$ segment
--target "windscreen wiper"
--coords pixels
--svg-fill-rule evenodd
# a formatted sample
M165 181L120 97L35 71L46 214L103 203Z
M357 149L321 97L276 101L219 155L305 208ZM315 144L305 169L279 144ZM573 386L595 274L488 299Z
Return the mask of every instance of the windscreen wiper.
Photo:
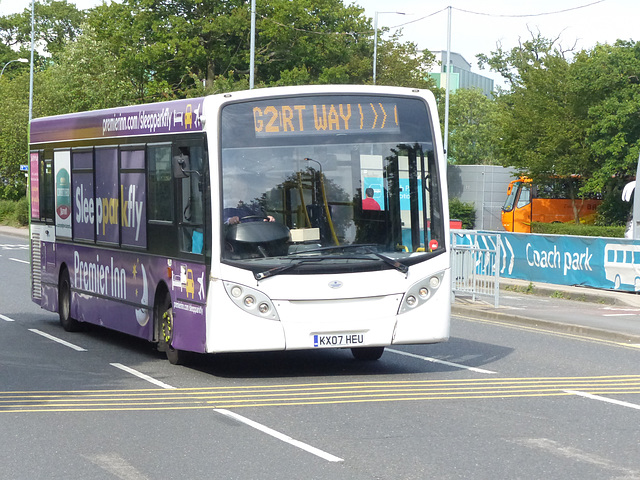
M390 266L404 274L407 274L409 270L409 267L396 260L389 257L378 252L371 250L366 253L372 254L377 257L385 263Z
M299 255L309 253L340 250L344 251L351 250L360 250L364 253L374 255L388 265L404 274L407 274L409 267L394 259L393 259L374 250L375 244L349 244L351 245L335 246L319 247L294 253L293 255Z
M371 252L369 250L376 246L376 244L350 244L346 245L334 245L322 247L317 247L309 249L302 250L289 254L290 256L295 255L303 255L307 253L312 253L328 251L339 251L356 250L358 249L365 250L366 254Z
M256 280L260 280L283 273L289 270L292 270L304 263L319 262L324 260L324 258L318 258L304 259L297 262L282 266L275 267L265 271L261 272L254 273L254 277Z

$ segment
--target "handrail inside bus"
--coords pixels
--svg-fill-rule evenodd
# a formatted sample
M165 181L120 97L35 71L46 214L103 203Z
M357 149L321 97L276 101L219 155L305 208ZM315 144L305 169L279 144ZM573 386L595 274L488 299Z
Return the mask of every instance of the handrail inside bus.
M325 212L327 217L327 221L331 232L332 238L336 246L341 245L337 237L331 215L326 194L324 179L324 175L322 169L322 164L316 160L309 158L304 158L304 161L317 163L319 165L320 181L321 190Z
M304 199L304 195L302 183L302 176L301 172L297 172L298 182L298 189L302 208L305 215L306 225L305 225L308 229L312 226L306 206Z
M332 238L336 246L341 245L337 237L331 215L326 194L324 179L324 174L320 171L320 180L324 206L327 217L328 224L331 232Z

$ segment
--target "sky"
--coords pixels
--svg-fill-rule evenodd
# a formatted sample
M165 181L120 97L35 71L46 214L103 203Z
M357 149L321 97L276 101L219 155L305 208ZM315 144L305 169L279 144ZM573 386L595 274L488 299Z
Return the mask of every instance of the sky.
M366 15L373 18L378 10L378 27L395 27L403 24L403 39L415 42L419 49L428 49L433 51L446 50L447 44L448 7L451 6L451 51L459 53L472 65L471 71L493 78L499 85L502 79L496 74L478 68L476 56L481 53L490 55L498 43L506 51L531 38L529 30L546 38L558 39L559 44L565 49L589 49L600 43L613 43L618 39L640 41L640 0L407 0L358 0L358 4L365 8ZM406 15L379 12L402 12Z
M409 22L414 22L403 26L403 38L415 42L420 49L428 49L433 51L446 50L447 42L448 6L451 6L451 51L459 53L473 66L472 71L478 72L476 55L482 53L489 55L499 42L505 50L518 45L519 39L526 40L532 37L528 31L539 32L546 38L558 38L563 48L589 49L599 43L612 43L619 39L640 41L640 0L481 0L394 0L390 10L388 0L359 0L358 4L364 7L367 15L373 17L376 11L383 12L393 11L407 13L403 15L392 13L378 13L378 26L394 27Z
M519 39L526 40L530 38L529 30L548 38L559 38L559 43L563 48L589 49L599 43L613 43L618 39L640 41L640 0L427 0L353 0L358 5L365 9L365 14L373 18L378 11L378 27L395 27L403 24L403 40L415 42L419 49L428 49L433 51L446 50L447 42L448 7L451 6L451 51L459 53L472 65L472 71L497 79L498 77L478 69L476 55L482 53L489 55L499 42L505 50L517 46ZM23 11L31 5L31 0L0 0L0 16ZM67 0L82 9L101 4L103 0ZM352 0L343 0L345 4L350 4Z

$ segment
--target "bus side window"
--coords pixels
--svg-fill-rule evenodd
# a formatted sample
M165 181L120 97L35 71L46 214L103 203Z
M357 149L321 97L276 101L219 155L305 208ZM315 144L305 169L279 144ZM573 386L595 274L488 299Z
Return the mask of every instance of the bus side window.
M180 146L174 153L182 158L186 167L176 179L177 183L179 222L179 242L181 251L196 254L203 254L204 227L203 178L202 166L203 162L203 150L202 146L191 145L193 146Z
M507 198L503 207L502 208L503 212L510 212L513 210L515 202L520 186L520 182L512 182L509 187L507 194Z
M40 212L41 220L46 221L53 221L54 217L55 204L54 187L53 158L45 154L44 160L40 162Z
M528 185L522 185L521 191L518 200L517 204L517 208L521 208L529 204L531 200L531 195L530 186Z
M148 147L149 189L148 195L149 215L149 220L166 221L173 221L173 196L171 171L172 167L171 156L171 149L170 145L151 145Z

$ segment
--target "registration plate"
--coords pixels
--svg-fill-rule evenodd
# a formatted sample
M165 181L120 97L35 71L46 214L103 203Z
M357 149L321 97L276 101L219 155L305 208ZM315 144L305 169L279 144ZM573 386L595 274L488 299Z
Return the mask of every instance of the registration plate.
M314 347L342 347L347 346L360 345L365 343L365 338L363 333L345 333L341 334L333 334L323 335L317 334L313 336Z

